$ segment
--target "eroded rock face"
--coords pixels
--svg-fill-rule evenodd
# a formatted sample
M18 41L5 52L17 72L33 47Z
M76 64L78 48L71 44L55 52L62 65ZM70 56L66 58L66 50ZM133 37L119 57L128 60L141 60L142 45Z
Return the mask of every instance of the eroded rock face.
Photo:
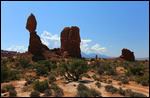
M61 35L61 51L65 53L65 52L69 53L66 55L68 56L74 57L81 58L80 43L81 41L79 33L79 28L77 26L73 26L70 28L71 27L66 27L62 30Z
M124 48L123 50L122 48L122 56L121 54L120 58L130 61L135 61L134 52L132 52L129 50Z
M40 55L43 59L43 57L42 53L46 50L50 50L49 49L46 45L42 44L42 43L39 36L37 35L35 29L36 31L36 26L37 24L35 16L31 13L32 14L28 17L27 21L26 28L30 33L30 38L29 42L28 51L29 52L33 54L35 59L38 58L40 59Z

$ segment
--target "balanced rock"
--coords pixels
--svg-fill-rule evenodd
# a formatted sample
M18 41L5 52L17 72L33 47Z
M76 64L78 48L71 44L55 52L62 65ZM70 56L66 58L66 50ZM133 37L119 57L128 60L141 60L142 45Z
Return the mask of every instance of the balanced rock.
M125 48L123 48L122 51L122 55L119 57L128 61L135 61L134 52L132 52L129 50Z
M28 52L32 53L34 56L41 56L42 54L45 50L49 50L49 49L46 45L42 44L42 43L39 36L37 35L35 29L36 31L36 26L37 24L35 16L31 13L32 14L28 17L26 25L26 29L30 32L30 37L28 49Z
M80 43L81 41L79 33L79 28L77 26L73 26L70 28L71 27L66 27L62 30L61 35L61 51L65 53L66 52L67 52L67 56L75 57L80 58L81 58Z

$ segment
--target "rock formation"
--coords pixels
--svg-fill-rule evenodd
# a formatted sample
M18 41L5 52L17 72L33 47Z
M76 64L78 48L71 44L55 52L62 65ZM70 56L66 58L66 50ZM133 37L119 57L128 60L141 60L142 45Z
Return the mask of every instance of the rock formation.
M96 54L95 59L98 59Z
M131 52L130 50L123 48L122 51L122 56L121 54L120 58L130 61L135 61L134 52Z
M36 31L36 26L37 24L35 16L31 13L32 14L28 17L27 21L26 28L30 33L30 37L28 49L28 52L32 53L34 56L34 57L38 58L39 55L40 57L39 56L39 60L41 56L42 58L43 57L42 54L45 50L49 50L49 49L46 45L42 44L42 43L39 36L37 35L35 29Z
M79 33L79 28L75 26L70 27L72 28L68 27L66 27L62 30L61 35L61 48L60 48L63 53L67 54L66 57L69 56L74 57L81 58L80 43L81 41Z

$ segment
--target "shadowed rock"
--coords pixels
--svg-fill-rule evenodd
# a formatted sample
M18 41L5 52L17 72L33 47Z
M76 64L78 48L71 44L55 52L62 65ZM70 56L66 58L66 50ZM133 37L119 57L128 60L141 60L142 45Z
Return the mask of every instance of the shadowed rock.
M46 45L42 44L42 43L39 36L37 34L35 30L36 30L36 26L37 24L35 16L31 13L32 14L28 17L26 25L26 29L30 32L30 37L28 49L28 52L32 53L34 56L33 55L33 60L36 61L36 58L41 59L45 59L45 58L42 54L45 50L49 50L49 49Z

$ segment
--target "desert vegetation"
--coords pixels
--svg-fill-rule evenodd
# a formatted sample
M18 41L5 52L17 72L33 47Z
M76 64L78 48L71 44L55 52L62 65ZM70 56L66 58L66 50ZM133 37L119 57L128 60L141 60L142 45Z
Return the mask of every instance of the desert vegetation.
M65 86L68 90L67 85L71 85L73 86L69 89L77 89L76 94L75 92L70 96L77 97L103 97L103 93L104 92L106 92L113 95L114 94L127 97L145 97L148 95L146 95L142 92L136 91L136 89L132 89L125 85L131 85L133 84L144 87L149 87L149 62L148 60L144 60L131 62L123 60L117 59L99 59L101 60L96 59L89 61L84 60L86 59L70 59L66 60L62 59L58 60L52 59L54 60L48 59L50 60L41 60L37 62L32 62L31 58L30 57L26 58L22 56L13 59L11 55L9 58L5 60L1 60L1 84L6 83L4 82L10 83L14 81L19 81L23 80L26 81L22 85L21 91L22 93L27 92L25 93L31 92L27 95L30 97L36 97L43 96L47 97L49 96L58 97L67 96ZM12 97L19 96L16 89L14 88L16 87L11 84L10 85L6 85L2 86L1 90L1 94L4 94L8 92L8 96ZM77 84L72 84L72 82L75 83L79 83ZM99 92L103 89L104 88L103 92ZM89 86L89 85L93 85L94 86ZM116 85L120 87L116 87L116 86ZM79 82L82 81L82 83Z

